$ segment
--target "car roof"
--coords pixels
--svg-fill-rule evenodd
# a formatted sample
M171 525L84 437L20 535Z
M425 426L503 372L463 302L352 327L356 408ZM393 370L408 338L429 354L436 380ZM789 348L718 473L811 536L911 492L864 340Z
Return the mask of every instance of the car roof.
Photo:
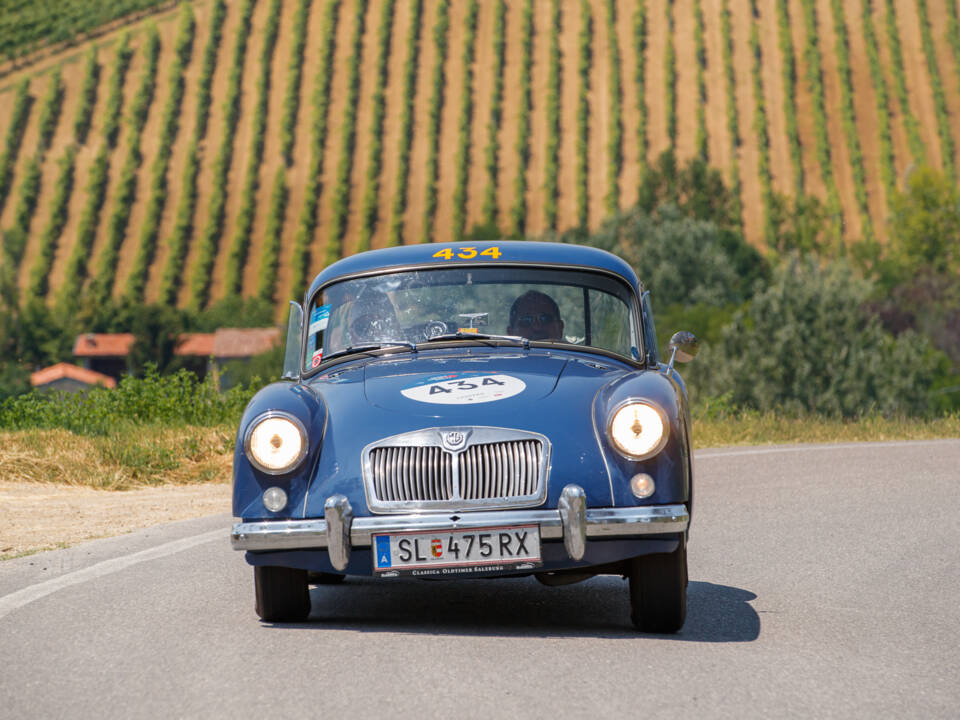
M428 243L394 247L359 253L340 260L327 267L312 282L306 297L311 298L318 288L340 277L408 266L435 265L439 268L468 265L519 264L562 265L603 270L617 274L630 284L637 293L640 289L638 278L632 267L618 256L597 248L571 244L533 241L505 241L480 241L456 243ZM466 248L475 248L477 255L469 260L456 258ZM494 247L498 249L500 257L482 256L482 252ZM445 249L451 250L451 260L437 254Z

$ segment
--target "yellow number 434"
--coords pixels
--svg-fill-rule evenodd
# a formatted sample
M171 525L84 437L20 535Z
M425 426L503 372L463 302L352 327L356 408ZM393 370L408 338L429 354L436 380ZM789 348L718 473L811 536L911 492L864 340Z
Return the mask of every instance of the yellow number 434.
M476 247L470 246L455 248L446 248L439 250L432 257L450 260L455 258L464 259L472 259L478 256L487 256L498 260L502 253L497 246L492 246L483 250L478 253Z

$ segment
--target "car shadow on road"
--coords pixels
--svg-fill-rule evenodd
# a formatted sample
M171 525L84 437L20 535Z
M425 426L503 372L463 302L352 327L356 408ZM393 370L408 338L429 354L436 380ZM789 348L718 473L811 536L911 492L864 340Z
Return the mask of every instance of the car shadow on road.
M638 637L629 620L629 590L621 578L606 576L563 587L545 587L532 578L460 581L424 581L400 579L387 582L351 577L343 585L311 587L312 612L307 623L279 624L272 626L368 632L397 632L478 636L591 637L634 639ZM749 590L702 581L691 581L688 588L688 608L685 626L677 635L648 636L666 639L702 642L749 642L760 636L760 617L749 603L757 597Z

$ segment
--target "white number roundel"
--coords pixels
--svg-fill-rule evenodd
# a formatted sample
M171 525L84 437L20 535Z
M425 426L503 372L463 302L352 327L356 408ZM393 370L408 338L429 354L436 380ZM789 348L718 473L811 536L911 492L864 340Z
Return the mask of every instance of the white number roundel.
M415 385L402 390L401 394L412 400L427 403L452 405L485 403L509 398L522 392L527 385L517 377L501 374L458 373L455 372L426 378Z

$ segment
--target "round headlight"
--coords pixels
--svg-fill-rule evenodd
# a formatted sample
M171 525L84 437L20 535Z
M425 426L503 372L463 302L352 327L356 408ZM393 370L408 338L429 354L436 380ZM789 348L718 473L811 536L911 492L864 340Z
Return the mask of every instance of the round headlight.
M245 451L252 464L262 471L271 474L282 474L295 468L306 455L307 447L305 430L299 421L291 415L277 412L269 412L254 420L247 432L245 444Z
M609 433L611 440L618 451L627 457L633 459L642 459L655 454L662 449L667 440L668 428L660 411L651 405L641 402L633 401L625 404L614 412L609 423Z

